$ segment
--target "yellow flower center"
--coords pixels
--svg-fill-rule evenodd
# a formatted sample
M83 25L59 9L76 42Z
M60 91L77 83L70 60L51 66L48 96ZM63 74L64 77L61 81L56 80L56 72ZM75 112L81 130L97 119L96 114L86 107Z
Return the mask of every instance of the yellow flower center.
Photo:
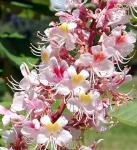
M80 102L87 105L92 101L92 96L88 94L82 93L80 95Z
M63 32L68 33L70 29L69 26L70 25L66 23L62 23L60 26L60 30Z
M48 61L49 59L48 53L47 52L43 52L45 53L42 53L41 57L42 61Z
M75 85L79 85L80 83L84 81L84 77L82 75L78 74L74 75L73 75L71 79L73 84Z
M54 124L51 122L49 122L46 126L49 132L51 133L55 133L60 131L61 127L61 125L57 122L54 123Z

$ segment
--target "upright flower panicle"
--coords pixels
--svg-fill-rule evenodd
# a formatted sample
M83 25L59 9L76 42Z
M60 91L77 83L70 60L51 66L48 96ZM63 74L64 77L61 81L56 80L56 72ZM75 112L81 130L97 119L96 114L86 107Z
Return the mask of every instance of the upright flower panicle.
M136 7L137 4L135 0L113 0L103 1L94 0L90 2L96 7L91 10L87 8L85 4L88 1L76 0L66 0L56 1L51 0L51 7L59 12L55 13L59 18L59 22L51 22L48 28L44 31L44 35L38 31L37 35L42 42L38 43L38 47L31 44L31 50L33 54L40 57L41 61L39 65L34 65L33 69L31 72L26 63L22 63L20 67L23 78L19 83L11 76L11 81L8 77L8 85L14 92L13 102L9 110L0 105L0 113L2 116L2 122L4 126L12 125L11 130L4 131L3 137L4 141L7 145L7 148L1 147L0 150L11 150L28 149L29 145L35 146L34 149L38 150L51 148L57 150L70 149L73 141L83 139L83 129L95 128L99 132L103 132L110 128L112 120L108 113L109 109L113 109L113 106L119 106L123 104L128 103L131 98L128 94L118 92L118 87L124 83L132 79L131 75L128 75L129 68L125 67L123 70L120 64L126 65L133 56L127 57L134 49L134 45L136 41L136 35L131 31L126 31L126 23L129 23L131 17L137 18L136 17L134 12L137 12ZM93 142L90 146L83 146L78 144L77 143L73 149L84 150L95 150L96 146L101 140ZM58 105L59 102L58 108L54 109L54 105Z

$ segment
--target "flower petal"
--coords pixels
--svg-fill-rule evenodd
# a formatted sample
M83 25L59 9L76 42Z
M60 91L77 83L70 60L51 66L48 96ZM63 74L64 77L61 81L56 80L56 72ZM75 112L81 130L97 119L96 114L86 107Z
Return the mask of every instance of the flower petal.
M74 113L79 111L79 109L78 102L72 98L70 99L69 100L67 104L67 108L71 111L69 112L73 112Z
M46 125L51 122L51 118L50 120L49 116L45 115L46 116L41 117L40 122L44 125Z
M80 76L81 74L85 79L89 77L89 72L85 70L83 70L80 72Z
M4 126L7 126L10 122L10 115L6 115L2 118L2 122Z
M11 106L11 109L14 111L20 111L24 110L24 97L25 99L24 94L22 94L18 92L17 91L14 95L13 102Z
M22 63L24 64L21 64L20 68L21 72L24 77L27 77L30 73L29 69L26 63Z
M67 71L70 77L77 74L76 70L74 66L70 66Z
M68 124L68 120L63 116L61 116L57 121L60 125L61 123L62 128L63 127Z
M37 143L40 144L46 144L48 142L49 138L44 134L38 134L37 139Z
M72 138L72 136L69 131L63 130L59 133L59 134L55 142L57 144L60 146L65 146L66 148L66 144L69 144L71 142Z
M103 62L99 63L93 68L96 74L100 77L111 77L113 75L114 71L114 64L109 60L104 60Z

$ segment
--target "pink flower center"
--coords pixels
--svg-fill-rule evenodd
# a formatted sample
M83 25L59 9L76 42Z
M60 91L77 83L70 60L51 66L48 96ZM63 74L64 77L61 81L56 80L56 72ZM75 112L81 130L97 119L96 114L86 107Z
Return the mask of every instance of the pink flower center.
M54 65L53 71L55 74L57 78L62 79L64 76L65 67L63 66L59 67L56 65L55 67Z
M105 52L100 52L96 54L94 54L94 60L95 62L99 62L103 61L106 57L107 56L103 53Z
M126 39L125 35L120 35L122 36L118 36L116 39L116 44L120 44L124 43Z

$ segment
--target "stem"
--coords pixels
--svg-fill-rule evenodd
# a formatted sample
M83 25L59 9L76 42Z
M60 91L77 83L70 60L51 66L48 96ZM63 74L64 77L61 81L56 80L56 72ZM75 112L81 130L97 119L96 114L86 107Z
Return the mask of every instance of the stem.
M92 47L96 34L97 30L96 32L96 28L97 22L94 22L93 25L90 30L90 36L89 34L88 44L89 48Z
M52 114L51 119L52 117L52 122L55 123L62 114L64 111L66 107L66 104L63 99L62 102L60 106L56 112Z
M93 44L97 31L97 27L96 29L97 22L94 22L90 30L90 33L88 41L89 50L90 52L90 48L94 45ZM105 0L101 2L98 8L102 10L105 6L106 5L106 1Z

